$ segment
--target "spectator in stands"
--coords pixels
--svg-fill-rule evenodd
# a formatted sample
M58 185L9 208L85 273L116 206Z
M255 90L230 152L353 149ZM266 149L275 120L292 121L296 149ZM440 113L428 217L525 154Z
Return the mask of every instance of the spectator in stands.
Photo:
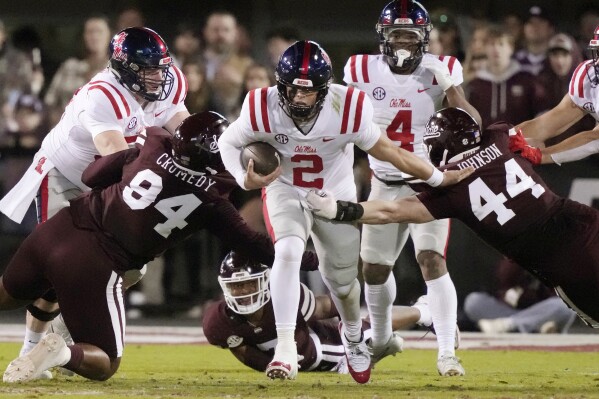
M201 39L194 28L192 26L182 25L178 27L178 32L173 42L173 57L176 64L181 67L186 64L193 62L200 56L201 50Z
M38 49L35 53L32 52L31 56L23 52L16 49L10 42L4 23L0 19L0 134L10 128L15 129L14 121L11 125L15 102L21 93L31 93L40 88L43 81L43 73L41 73L41 57Z
M0 157L2 161L2 169L0 180L4 193L12 188L19 180L30 164L33 157L39 148L48 125L42 101L37 96L28 94L21 94L15 104L12 118L15 123L16 129L5 133L2 137L0 145ZM4 231L13 234L25 235L30 233L37 223L34 206L32 204L21 225L7 221Z
M70 58L63 62L52 79L44 100L49 110L50 124L55 125L59 121L66 105L70 102L76 90L80 88L99 72L108 66L109 56L108 48L111 38L111 30L108 18L101 15L95 15L86 19L83 25L81 56Z
M212 109L210 89L206 81L206 74L205 67L199 59L191 60L183 64L182 71L187 80L188 86L188 92L185 103L190 113L195 113L207 110Z
M521 17L518 13L512 12L508 12L501 20L501 25L503 29L510 33L514 40L514 47L517 52L524 47L523 22Z
M538 76L539 83L543 86L545 95L547 109L552 108L559 104L563 97L568 91L571 78L576 68L582 60L581 52L576 43L571 37L563 33L561 33L552 37L549 43L547 60L546 61L547 66L542 70ZM595 120L589 115L585 115L585 117L567 129L559 135L548 139L545 143L546 146L550 146L559 142L581 131L592 130L595 125Z
M523 70L531 73L537 76L543 67L547 52L548 44L550 39L554 34L554 26L553 21L545 9L538 6L532 6L529 10L523 27L524 41L524 47L515 54L515 58L521 65Z
M513 50L513 39L509 33L497 27L492 27L489 31L485 44L485 51L487 58L486 68L479 70L475 78L468 83L467 88L469 101L480 113L484 125L489 125L497 121L506 121L515 124L532 118L544 109L542 88L531 73L523 71L519 63L512 58Z
M238 47L238 39L239 35L236 17L230 12L222 10L212 12L208 17L203 30L205 46L202 56L206 69L206 78L211 88L215 109L228 118L234 119L238 116L233 114L242 91L243 77L246 70L253 62L250 57L239 54Z
M464 83L466 84L474 78L479 70L484 69L486 66L487 57L485 49L485 44L488 34L489 26L485 23L475 26L471 34L470 40L467 47L463 67Z
M479 326L480 330L486 333L503 333L516 331L523 333L531 333L536 332L545 333L566 332L574 320L576 314L557 296L552 288L546 286L520 266L506 258L502 258L495 270L496 285L492 293L482 292L472 292L466 298L464 304L464 313Z
M276 70L281 54L291 45L301 39L299 31L295 27L289 26L280 26L269 31L266 36L267 55L269 64L272 71Z
M456 16L444 9L438 9L432 12L433 25L439 32L439 38L443 51L443 55L454 56L461 62L465 59L465 54L462 45L461 33L460 32Z
M145 26L145 17L142 11L138 8L134 6L130 6L122 9L117 16L115 29L117 32L129 27L140 27Z
M429 53L437 55L442 55L445 53L444 50L443 45L440 39L440 34L438 29L434 28L429 32L429 36L428 51Z

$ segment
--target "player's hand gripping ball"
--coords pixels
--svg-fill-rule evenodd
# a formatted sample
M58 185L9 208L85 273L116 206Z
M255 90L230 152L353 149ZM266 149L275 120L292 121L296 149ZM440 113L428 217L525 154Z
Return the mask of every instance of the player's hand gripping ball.
M278 151L271 145L265 142L258 141L249 144L243 148L241 155L241 161L243 166L247 169L249 160L252 159L254 163L254 172L259 174L265 176L273 172L281 163L281 157Z

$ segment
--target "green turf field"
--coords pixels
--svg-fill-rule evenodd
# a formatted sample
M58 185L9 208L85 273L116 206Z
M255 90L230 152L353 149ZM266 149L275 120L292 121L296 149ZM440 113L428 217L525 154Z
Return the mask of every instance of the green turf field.
M53 380L12 385L0 384L0 398L40 398L54 396L69 398L300 398L472 398L599 398L599 353L498 351L485 351L465 350L459 352L467 372L465 377L442 378L437 375L435 364L436 350L410 350L381 362L373 372L370 384L359 386L349 376L330 373L300 373L296 381L270 381L262 374L243 367L227 351L203 345L128 345L120 369L113 378L106 382L92 382L79 377L58 376ZM4 368L19 350L20 345L4 343L0 345L0 368Z

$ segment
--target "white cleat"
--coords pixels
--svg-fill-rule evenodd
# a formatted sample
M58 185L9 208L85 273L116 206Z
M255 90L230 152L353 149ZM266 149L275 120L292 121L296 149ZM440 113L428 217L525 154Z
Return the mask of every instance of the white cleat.
M465 370L461 364L461 360L456 356L449 353L445 353L439 358L437 362L437 368L440 376L461 376L465 375Z
M268 365L266 369L266 376L271 379L280 379L284 380L288 379L292 380L297 377L298 369L298 360L297 347L294 341L293 346L285 349L278 343L275 349L275 354L272 361Z
M49 369L53 367L66 364L70 357L70 350L68 349L64 340L59 334L51 333L42 338L40 341L29 353L14 360L9 364L3 376L4 383L14 383L30 381L42 378L42 374Z
M376 348L372 347L372 341L368 339L367 343L372 354L371 359L373 366L387 356L394 356L398 353L401 353L403 350L403 338L397 332L393 332L387 343L384 346Z
M363 336L360 342L353 342L348 340L344 332L343 324L340 321L339 326L339 331L345 351L347 360L348 370L354 381L360 384L364 384L369 381L372 367L370 350Z
M50 325L49 332L58 334L63 338L67 346L70 346L74 344L74 342L61 314L60 314L55 318L53 319ZM58 369L61 374L67 376L73 376L76 374L70 370L60 367Z

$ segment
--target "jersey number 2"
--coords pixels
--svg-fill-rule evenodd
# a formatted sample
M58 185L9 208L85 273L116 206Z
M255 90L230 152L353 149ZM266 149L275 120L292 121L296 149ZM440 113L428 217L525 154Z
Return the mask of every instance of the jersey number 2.
M313 154L297 154L291 157L291 162L295 163L306 162L311 162L311 166L293 167L293 185L300 187L323 189L324 179L319 177L313 180L304 180L304 173L317 174L323 171L324 168L322 159L320 156Z
M187 226L186 218L203 202L191 193L184 195L162 199L154 205L155 209L165 216L167 220L154 226L154 230L162 236L166 238L171 234L173 228L177 228L182 229ZM131 181L130 185L124 188L123 193L123 198L125 202L131 209L136 210L144 209L153 204L159 193L163 190L162 178L157 174L149 169L145 169L137 173Z
M507 200L506 196L502 193L496 194L487 186L481 178L478 178L469 184L469 194L472 211L479 220L483 219L491 213L496 213L498 224L503 225L515 216L515 213L504 205ZM533 196L537 198L546 191L544 188L533 180L520 166L514 158L505 163L506 179L506 190L509 196L513 198L525 191L530 189Z

